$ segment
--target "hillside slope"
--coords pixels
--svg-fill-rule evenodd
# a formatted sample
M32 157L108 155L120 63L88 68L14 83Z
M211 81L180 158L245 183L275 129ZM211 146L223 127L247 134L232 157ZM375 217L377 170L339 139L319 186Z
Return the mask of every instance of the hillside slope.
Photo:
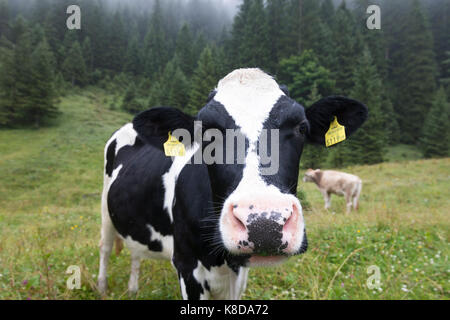
M304 213L310 246L306 255L291 258L286 265L271 269L256 269L251 271L244 299L448 299L450 295L448 260L448 248L450 225L450 159L402 162L346 168L345 171L359 175L364 181L360 211L345 216L343 199L334 197L330 213L324 210L322 196L314 185L300 183L299 188L303 188L313 209ZM101 91L90 90L64 97L59 105L63 113L54 126L38 130L0 130L0 299L99 299L95 289L96 276L98 269L98 246L100 226L100 198L102 183L103 147L112 132L131 119L129 115L106 108L112 98ZM169 262L147 261L143 264L138 299L180 299L176 275ZM120 256L111 255L109 299L125 299L130 266L128 250ZM83 277L81 290L66 290L66 269L72 265L81 267ZM367 280L371 275L366 272L369 266L376 266L380 269L381 285L379 289L367 289Z

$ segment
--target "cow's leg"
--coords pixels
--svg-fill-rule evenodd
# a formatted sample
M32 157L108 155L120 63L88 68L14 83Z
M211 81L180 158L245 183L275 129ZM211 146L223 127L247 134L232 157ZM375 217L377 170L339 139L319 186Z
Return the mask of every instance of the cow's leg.
M209 285L209 283L207 287L205 282L201 284L198 279L194 276L194 270L190 271L183 270L182 272L178 271L179 280L182 296L184 300L209 300L211 295Z
M352 197L349 193L345 193L346 208L346 212L348 215L351 211L352 205Z
M107 271L109 259L113 246L116 235L116 231L112 223L108 213L106 211L106 214L102 214L102 226L101 230L100 253L100 262L98 280L98 289L101 294L105 294L107 289Z
M240 266L238 273L234 288L234 290L231 290L232 293L230 297L231 300L237 300L241 299L242 294L244 293L246 288L249 270L249 268L241 267Z
M331 206L331 197L330 193L325 190L321 190L321 192L324 198L325 204L325 209L328 210Z
M357 188L353 198L353 208L354 210L358 210L359 208L359 199L362 188L362 183L359 183L357 186Z
M100 246L100 260L98 280L98 290L102 295L106 293L107 287L107 271L109 259L117 233L113 225L110 217L108 208L107 203L107 196L108 190L109 180L107 176L105 176L104 183L104 187L102 195L101 209L102 217L101 235Z
M139 287L138 283L139 277L140 268L141 258L136 255L132 253L131 262L131 272L128 286L129 294L134 296L137 292Z

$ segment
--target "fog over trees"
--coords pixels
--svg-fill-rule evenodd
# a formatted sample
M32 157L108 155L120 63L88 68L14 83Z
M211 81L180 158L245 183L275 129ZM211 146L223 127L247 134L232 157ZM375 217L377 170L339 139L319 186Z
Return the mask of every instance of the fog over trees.
M219 79L235 68L258 67L273 75L279 82L287 85L293 97L307 108L319 98L332 94L352 96L367 104L371 116L359 134L327 152L310 147L305 150L314 167L325 164L336 167L356 163L371 163L384 161L386 146L399 143L420 146L428 157L448 154L449 139L440 139L429 149L424 145L439 135L448 136L450 81L450 0L355 0L349 1L321 0L39 0L0 0L0 126L43 126L47 117L57 116L56 99L74 89L89 86L99 87L117 96L117 102L109 107L134 113L159 105L173 106L194 115L202 106ZM66 8L73 4L79 5L82 13L81 30L67 30L66 25ZM371 3L381 6L381 30L368 30L366 9Z

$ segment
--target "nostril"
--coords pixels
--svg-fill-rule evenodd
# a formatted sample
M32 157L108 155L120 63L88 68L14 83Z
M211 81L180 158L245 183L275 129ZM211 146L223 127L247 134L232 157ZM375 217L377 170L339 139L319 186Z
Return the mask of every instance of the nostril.
M230 210L230 219L233 227L234 227L240 230L241 231L246 231L246 227L245 225L239 218L236 214L237 213L236 210L238 207L237 205L230 205L229 212Z
M291 215L289 217L285 223L283 227L283 232L294 233L296 232L297 226L297 222L299 218L299 212L297 206L294 204L292 207Z

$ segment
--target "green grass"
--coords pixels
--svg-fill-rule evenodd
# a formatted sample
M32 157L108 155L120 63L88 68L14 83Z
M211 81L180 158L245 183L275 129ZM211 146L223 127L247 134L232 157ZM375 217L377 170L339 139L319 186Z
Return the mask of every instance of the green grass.
M323 199L314 184L300 184L312 207L305 215L310 246L306 255L294 257L282 266L269 269L252 269L244 299L450 299L450 269L448 260L450 219L450 158L438 160L423 160L352 167L343 170L359 175L364 181L360 210L346 216L343 198L334 197L330 212L323 210ZM98 245L100 230L100 197L102 185L103 147L112 132L131 119L129 115L109 109L114 97L100 90L91 89L62 98L60 105L62 115L52 127L36 130L0 130L0 299L99 299L95 286L98 269ZM181 299L175 272L169 262L145 261L142 266L138 299ZM127 286L130 266L129 253L125 249L120 256L112 255L109 271L109 291L107 299L128 299ZM67 268L71 265L81 266L83 287L79 290L66 290ZM369 290L366 285L368 277L367 268L372 265L379 266L381 274L381 290Z

